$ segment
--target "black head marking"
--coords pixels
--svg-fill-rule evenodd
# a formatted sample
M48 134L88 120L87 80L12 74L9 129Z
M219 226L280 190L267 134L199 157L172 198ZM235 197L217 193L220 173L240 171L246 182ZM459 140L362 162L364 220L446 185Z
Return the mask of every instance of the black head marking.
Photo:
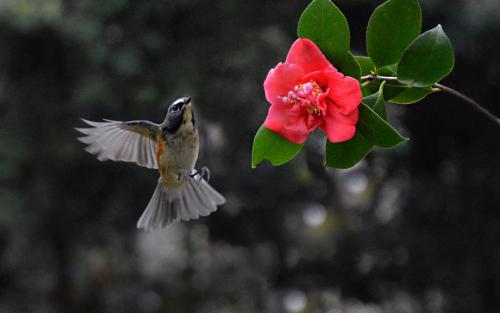
M183 121L183 115L187 104L191 102L191 97L184 97L176 100L169 106L165 120L162 124L163 130L170 133L175 133L180 126L182 125ZM194 125L194 119L193 122Z

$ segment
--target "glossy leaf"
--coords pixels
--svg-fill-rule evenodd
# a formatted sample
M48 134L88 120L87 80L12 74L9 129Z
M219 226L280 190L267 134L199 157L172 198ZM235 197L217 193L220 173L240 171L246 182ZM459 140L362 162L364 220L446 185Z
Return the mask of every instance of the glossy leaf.
M402 142L408 139L402 136L383 119L374 112L368 105L361 103L359 107L360 111L358 126L361 132L370 142L379 147L384 148L392 148Z
M363 97L366 97L375 93L379 90L381 83L381 81L380 81L375 80L371 81L363 83L361 89Z
M384 84L381 84L380 89L374 94L364 98L360 107L360 120L358 123L356 132L354 137L347 141L339 143L334 143L326 142L326 166L331 167L344 169L352 167L364 158L372 148L374 139L367 137L366 134L370 132L370 127L365 127L361 125L363 116L361 110L363 110L362 105L372 108L373 112L385 119L386 114L385 109L383 93Z
M338 70L344 74L344 75L353 77L359 80L361 76L361 68L355 57L349 52L348 53L343 66Z
M362 133L358 129L353 138L347 141L339 143L330 143L327 139L325 148L326 154L326 161L325 166L330 167L344 169L352 167L366 156L373 146Z
M369 20L366 36L366 46L368 54L377 67L398 63L403 53L409 44L420 34L421 28L421 11L418 0L389 0L376 8Z
M364 76L372 74L375 70L376 69L375 66L370 58L366 56L355 56L356 61L357 61L360 66L361 72L361 76Z
M286 163L296 156L303 146L303 144L296 144L289 141L280 135L274 132L269 130L262 125L255 136L252 149L252 167L254 168L265 159L269 161L274 166L278 166Z
M377 69L370 57L364 56L355 56L356 61L357 61L360 66L361 70L361 76L364 76L369 75L375 73ZM391 64L393 65L384 66L378 69L378 75L389 76L395 76L397 71L397 64Z
M454 52L450 41L440 25L420 35L408 48L404 53L399 64L397 75L399 81L403 83L418 87L422 87L429 86L439 81L448 75L452 71L454 64Z
M378 73L379 75L386 76L396 76L397 70L397 64L393 64L391 65L384 66L380 68L379 67Z
M313 0L302 14L299 20L297 32L299 37L310 39L317 44L322 51L337 68L342 69L349 57L348 53L350 45L350 33L348 24L346 19L342 12L329 0Z
M400 104L410 104L415 103L423 99L428 95L435 91L430 87L413 87L395 82L390 83L386 84L384 91L385 91L385 95L388 101L393 103Z
M386 113L384 97L384 93L383 93L385 82L380 85L378 92L377 90L377 92L362 99L362 103L366 104L368 106L383 119L386 120Z

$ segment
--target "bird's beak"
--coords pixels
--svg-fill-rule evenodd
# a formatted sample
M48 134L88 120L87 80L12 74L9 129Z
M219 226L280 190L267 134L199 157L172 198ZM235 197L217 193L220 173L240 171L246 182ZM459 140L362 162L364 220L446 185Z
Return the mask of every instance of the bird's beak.
M191 97L186 97L184 100L184 104L183 121L186 122L191 122L193 118L193 113L191 101Z

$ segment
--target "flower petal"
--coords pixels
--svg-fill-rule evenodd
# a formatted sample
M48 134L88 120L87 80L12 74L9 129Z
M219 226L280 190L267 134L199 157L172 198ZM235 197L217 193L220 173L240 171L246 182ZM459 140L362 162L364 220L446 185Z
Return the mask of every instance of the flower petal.
M273 104L282 104L280 97L287 96L288 92L296 85L300 82L304 75L303 69L297 65L293 64L289 64L279 63L276 67L270 70L264 82L264 86L265 94L267 101Z
M292 111L281 106L272 105L269 109L267 117L264 123L265 127L281 135L289 141L299 144L304 143L310 133L307 126L307 115Z
M332 72L332 70L324 71L316 71L308 73L304 76L303 81L307 82L308 81L315 81L323 90L327 89L329 85L329 81L332 79L329 77L333 75L338 76L338 75L343 76L342 74L338 72L334 69Z
M355 126L358 120L359 111L360 110L356 109L347 115L343 114L339 109L333 105L329 107L329 113L324 118L324 123L320 128L325 131L327 135L328 141L335 143L346 141L352 138L356 132L356 128Z
M314 71L329 70L336 70L333 66L327 59L315 43L308 39L297 39L292 45L288 53L285 64L294 64L299 65L307 74Z
M305 142L310 133L310 131L307 126L307 121L308 115L304 114L297 115L293 114L290 114L290 118L288 122L282 130L281 133L284 137L293 142L299 144L301 144Z
M320 116L308 115L307 118L306 123L309 133L311 133L319 127L323 123L323 119L322 116Z
M279 133L282 128L284 127L286 122L287 122L289 113L287 108L286 108L282 106L275 105L271 105L268 111L268 114L265 121L264 122L264 126L269 129Z
M362 97L361 89L358 81L351 77L343 75L337 72L338 73L326 73L329 77L328 88L329 86L329 92L328 97L333 101L343 114L348 114L354 111L359 105L361 101Z

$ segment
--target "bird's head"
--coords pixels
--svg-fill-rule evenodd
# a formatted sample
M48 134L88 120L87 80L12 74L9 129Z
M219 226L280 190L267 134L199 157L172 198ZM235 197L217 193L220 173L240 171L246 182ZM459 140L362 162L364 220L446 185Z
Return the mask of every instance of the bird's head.
M195 124L194 115L191 102L191 97L183 97L176 100L170 105L167 112L166 117L162 125L165 128L170 132L175 132L183 124L190 123Z

